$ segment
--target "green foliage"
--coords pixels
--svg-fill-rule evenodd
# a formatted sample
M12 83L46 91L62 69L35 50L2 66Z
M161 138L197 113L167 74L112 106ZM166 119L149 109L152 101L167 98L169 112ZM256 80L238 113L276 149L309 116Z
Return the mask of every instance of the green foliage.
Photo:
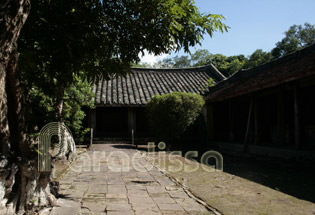
M208 86L210 87L214 86L215 82L214 83L214 79L210 78L208 81Z
M173 67L176 68L182 68L189 67L191 62L190 63L190 58L189 60L188 56L179 56L181 57L175 56L174 59L174 63Z
M212 57L212 55L208 50L204 49L199 49L201 50L197 50L195 53L191 54L191 59L193 67L194 66L200 66L204 65L209 64L209 62Z
M162 95L157 95L152 98L147 104L146 108L147 110L147 114L150 126L153 132L159 140L163 141L170 144L180 140L180 136L184 133L189 126L192 125L199 115L201 113L204 102L203 97L199 95L191 93L173 92L173 93Z
M211 54L208 50L202 49L197 51L189 56L176 56L172 58L167 58L162 60L157 63L154 67L163 68L173 68L194 67L201 66L209 64L210 62L214 64L220 72L227 76L231 75L235 72L241 69L247 61L247 58L243 55L232 56L228 57L220 54L214 54L216 55Z
M188 56L176 56L173 58L169 58L163 59L163 60L158 62L154 67L161 68L185 68L190 67L191 63L191 61Z
M82 111L82 107L94 108L94 93L92 92L90 84L86 81L82 81L79 77L75 77L75 81L71 85L65 89L64 103L63 116L65 123L70 129L75 137L82 138L90 129L82 127L82 122L86 114ZM55 121L55 103L56 97L43 92L42 88L34 86L32 90L29 93L29 103L32 107L32 122L28 122L34 126L39 126L41 127L50 122Z
M215 84L215 82L213 78L209 78L209 79L206 84L202 87L201 92L202 90L202 95L204 95L209 89L209 88L214 86Z
M174 68L174 63L175 65L174 58L166 58L164 59L159 61L153 65L153 67L160 68Z
M217 54L212 56L211 62L216 66L218 70L224 74L224 75L229 76L233 74L243 68L244 64L247 62L247 58L243 55L232 56L228 57L220 54Z
M139 63L141 64L137 63L133 63L132 62L131 67L140 68L148 68L152 66L148 63Z
M84 81L80 80L80 78L76 77L76 81L65 90L65 98L63 113L66 125L70 128L75 136L79 137L83 137L89 130L88 128L82 128L82 121L86 114L82 111L82 107L94 108L94 100L95 96L92 90L91 86L86 80Z
M94 79L100 76L108 78L113 74L123 75L129 71L130 63L139 61L139 54L145 50L152 54L158 55L183 48L187 53L190 47L200 43L206 33L212 36L213 31L226 31L228 27L222 23L224 16L213 14L201 14L192 0L141 0L137 1L131 0L122 1L76 0L57 0L53 1L45 0L32 1L32 11L22 30L19 42L21 68L29 75L40 83L51 83L54 78L66 85L74 81L74 75L79 75L80 72L90 79Z
M274 59L281 57L290 53L294 52L311 45L315 43L315 26L310 24L311 23L306 23L305 22L304 27L301 25L294 25L290 27L288 31L285 32L285 36L282 40L277 43L276 42L276 46L272 51L272 55Z

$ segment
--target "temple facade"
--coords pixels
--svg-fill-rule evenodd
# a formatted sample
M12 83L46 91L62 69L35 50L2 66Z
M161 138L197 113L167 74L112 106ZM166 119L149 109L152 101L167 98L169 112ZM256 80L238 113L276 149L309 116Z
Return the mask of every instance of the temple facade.
M224 80L225 76L220 73L211 63L210 65L200 67L180 69L163 69L141 68L132 68L131 72L124 77L119 77L108 80L103 79L96 82L94 88L95 96L95 103L96 109L89 111L89 127L93 128L94 137L99 139L106 138L120 138L129 139L133 136L136 138L141 138L150 137L150 133L145 111L145 106L148 100L157 94L161 95L173 92L188 92L203 95L207 92L210 78L214 84Z

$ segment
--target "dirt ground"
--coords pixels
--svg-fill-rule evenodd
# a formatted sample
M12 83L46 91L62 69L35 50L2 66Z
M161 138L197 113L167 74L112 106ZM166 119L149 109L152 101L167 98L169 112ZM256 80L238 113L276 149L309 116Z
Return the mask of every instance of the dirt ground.
M192 193L206 202L206 203L215 208L221 213L227 215L286 215L290 214L295 215L315 215L315 174L313 165L306 162L296 163L289 161L279 160L234 154L223 154L224 162L223 172L212 169L197 162L188 161L181 156L175 155L170 155L164 152L156 152L147 154L146 155L149 160L154 163L185 186L187 186ZM193 171L188 171L193 168L197 168ZM177 167L183 167L174 171Z

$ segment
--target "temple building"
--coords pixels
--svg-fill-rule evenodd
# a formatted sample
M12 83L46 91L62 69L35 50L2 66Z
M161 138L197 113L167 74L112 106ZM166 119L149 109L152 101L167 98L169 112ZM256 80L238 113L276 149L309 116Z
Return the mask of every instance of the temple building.
M95 96L95 103L96 109L89 111L89 125L94 131L94 137L99 139L106 138L121 138L130 139L132 135L136 138L142 138L150 136L147 119L145 113L145 106L148 100L157 94L161 95L173 92L188 92L200 94L202 95L207 92L208 88L209 79L212 79L215 84L226 78L211 64L205 66L199 67L180 69L163 69L141 68L133 68L130 73L123 77L119 77L109 80L100 80L94 85Z

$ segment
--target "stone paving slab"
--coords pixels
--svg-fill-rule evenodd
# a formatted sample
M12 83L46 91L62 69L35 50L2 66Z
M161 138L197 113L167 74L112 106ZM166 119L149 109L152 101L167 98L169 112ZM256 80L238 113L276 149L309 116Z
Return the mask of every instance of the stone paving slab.
M65 199L58 199L57 202L57 206L53 208L51 212L50 211L50 215L75 215L79 214L81 208L80 203L81 202Z
M60 207L54 207L50 214L80 215L96 214L119 215L153 215L172 214L176 215L205 214L213 214L213 213L187 195L182 188L177 185L165 175L153 166L142 156L140 152L127 145L117 144L98 144L92 146L90 150L80 157L70 168L60 181L60 194L67 198L57 200L65 203Z

